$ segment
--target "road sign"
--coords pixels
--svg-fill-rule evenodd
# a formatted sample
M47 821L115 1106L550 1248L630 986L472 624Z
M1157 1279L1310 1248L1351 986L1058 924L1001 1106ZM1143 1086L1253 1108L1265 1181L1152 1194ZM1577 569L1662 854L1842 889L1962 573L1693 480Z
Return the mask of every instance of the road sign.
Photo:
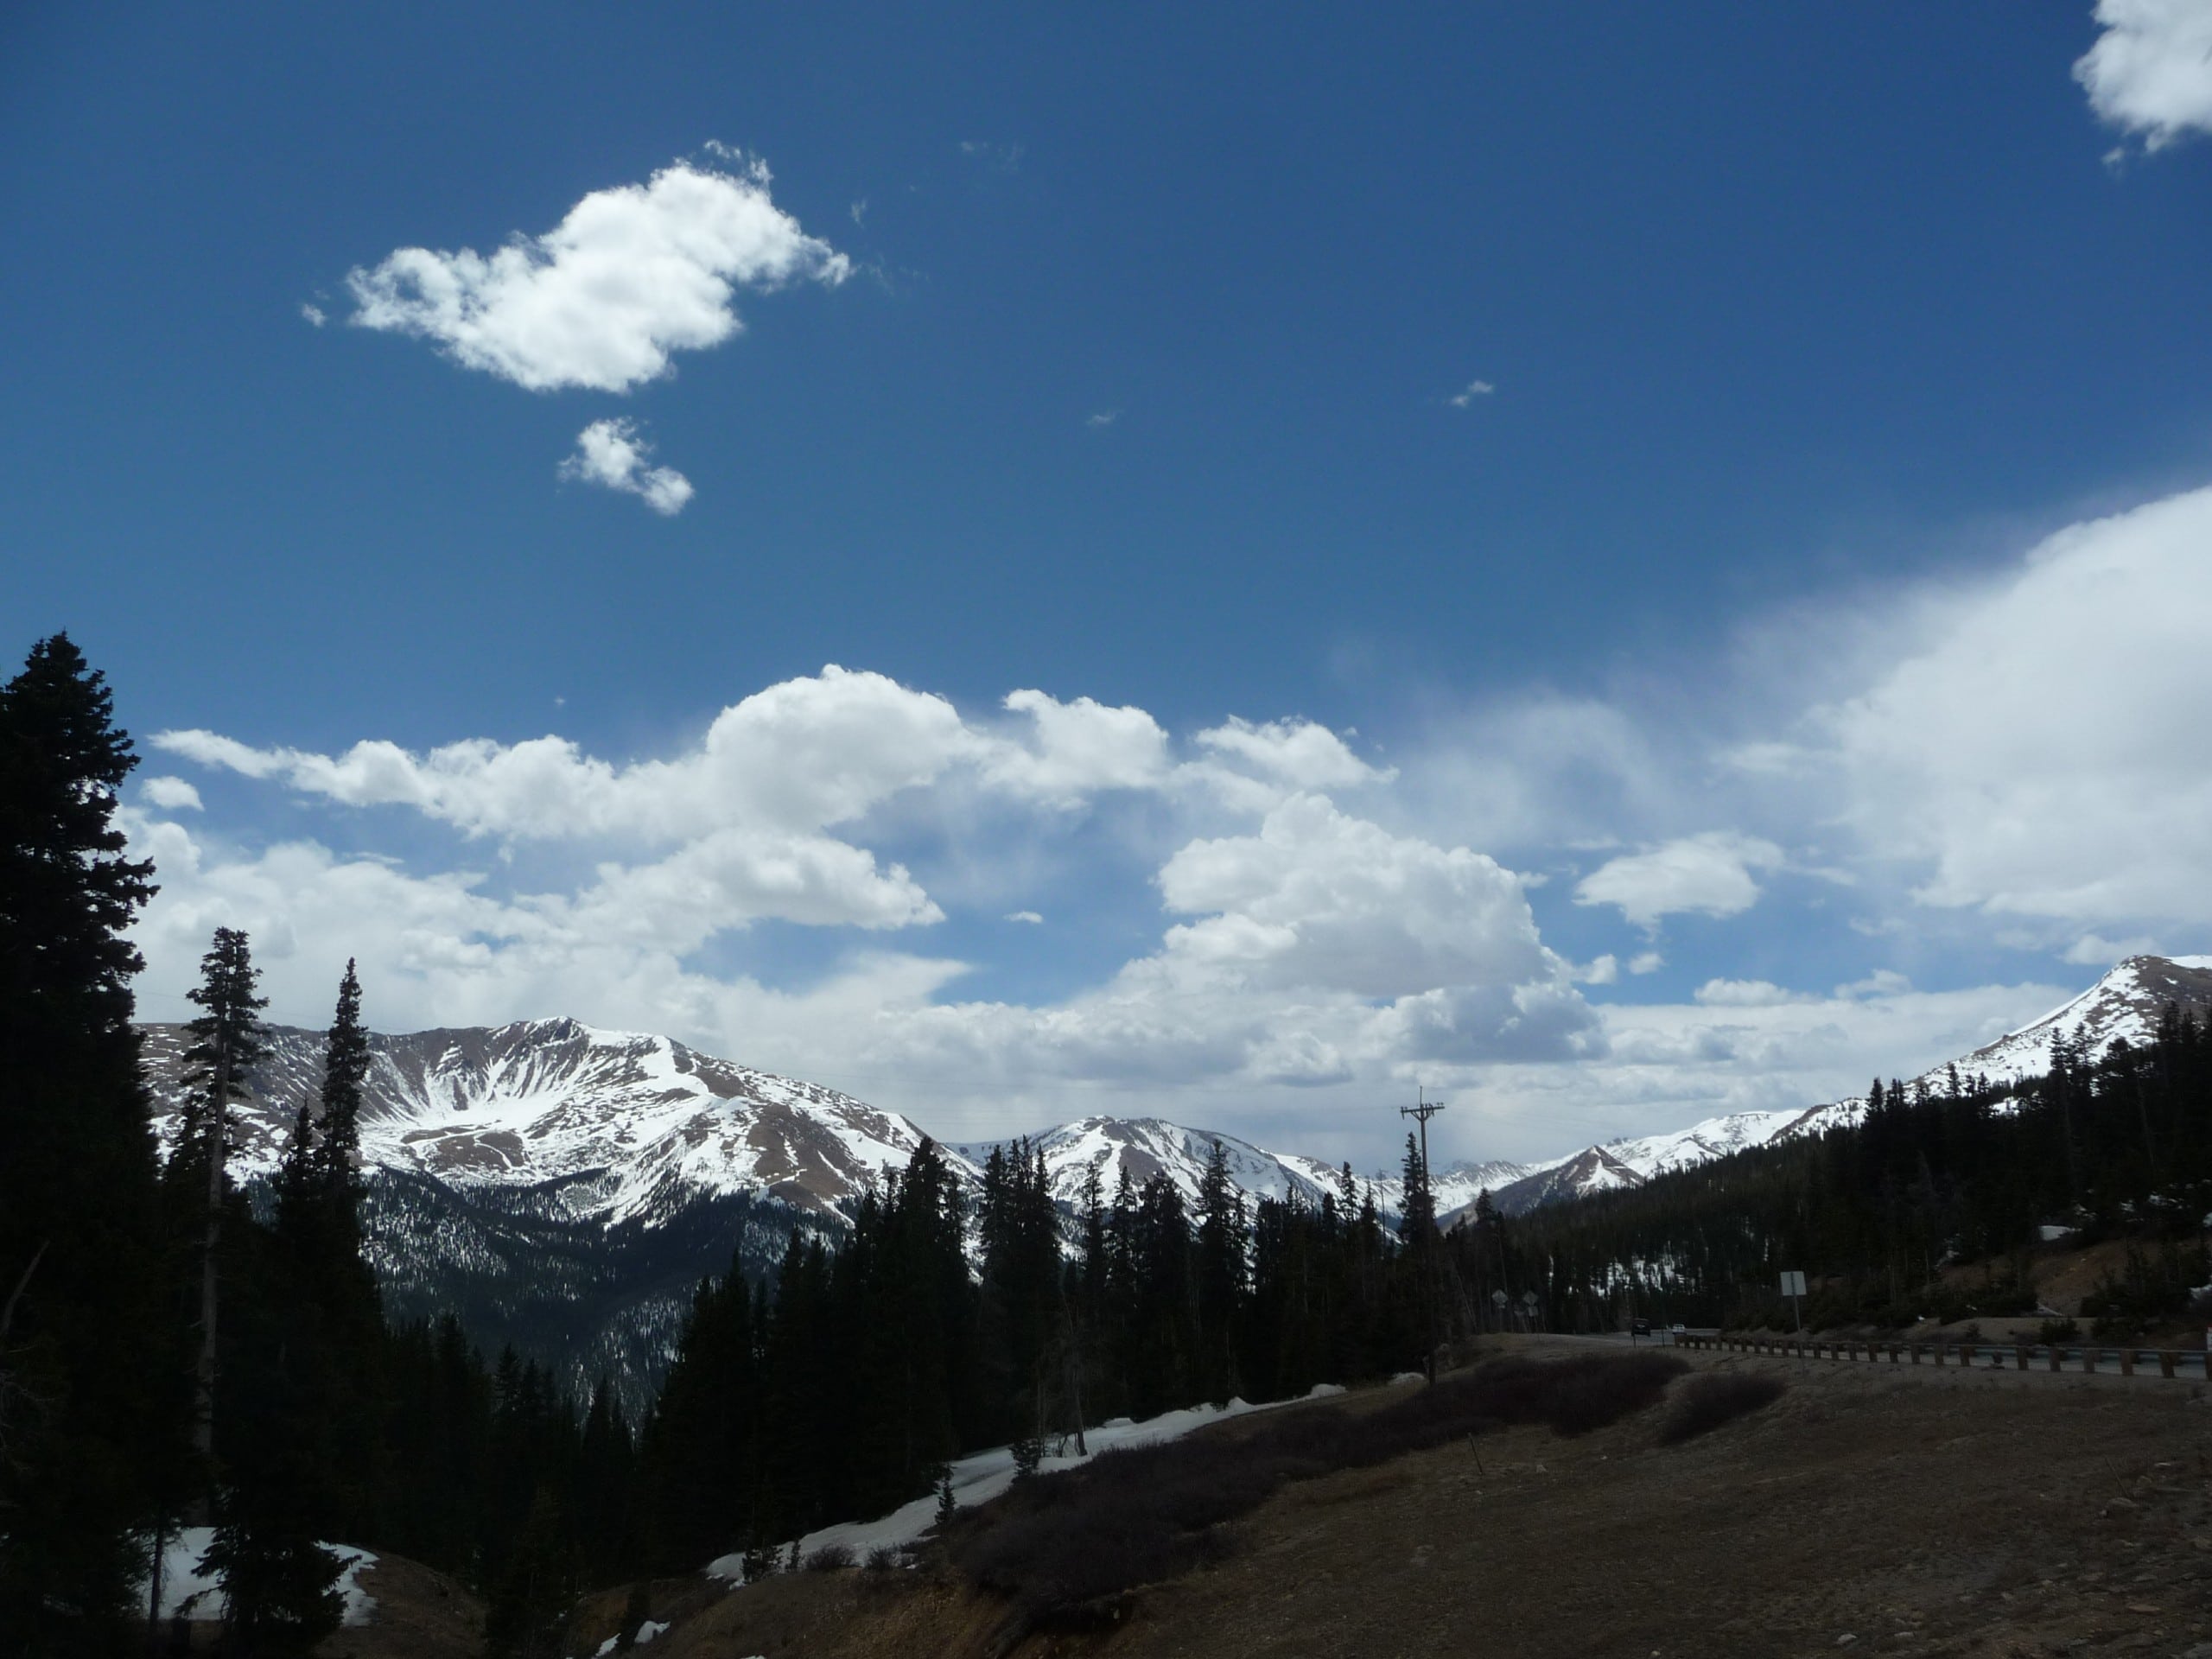
M1502 1309L1505 1306L1508 1300L1506 1293L1502 1289L1495 1289L1491 1294L1491 1299L1494 1306Z
M1802 1297L1807 1294L1805 1275L1802 1270L1784 1270L1780 1276L1782 1294L1796 1297Z

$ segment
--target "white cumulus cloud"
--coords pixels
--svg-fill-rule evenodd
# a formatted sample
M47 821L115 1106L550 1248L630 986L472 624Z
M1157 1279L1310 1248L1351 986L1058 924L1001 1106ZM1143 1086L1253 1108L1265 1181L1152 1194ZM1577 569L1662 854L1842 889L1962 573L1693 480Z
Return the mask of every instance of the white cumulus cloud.
M1297 790L1326 790L1389 781L1396 776L1395 770L1374 768L1357 756L1338 734L1315 722L1294 719L1257 723L1234 716L1222 725L1198 732L1195 740L1201 747L1235 760L1250 771Z
M1402 836L1342 811L1325 797L1300 793L1269 810L1256 834L1194 840L1179 849L1160 871L1160 887L1169 910L1203 918L1170 929L1163 959L1189 978L1329 988L1370 997L1394 997L1451 985L1511 985L1560 976L1564 967L1541 944L1519 879L1484 854Z
M158 808L171 810L203 810L203 803L196 787L186 779L173 776L156 776L146 779L141 786L141 794L147 802Z
M1148 712L1137 707L1111 707L1084 696L1065 702L1037 689L1012 691L1004 700L1004 709L1026 719L1028 730L980 744L978 752L985 778L998 787L1052 804L1071 806L1103 790L1153 788L1166 779L1171 766L1168 735Z
M2076 525L2045 540L2019 564L1972 588L1933 597L1892 628L1891 644L1859 692L1814 711L1811 739L1796 757L1854 832L1866 855L1916 871L1921 903L2047 920L2056 944L2086 930L2212 922L2212 723L2202 714L2212 703L2212 489L2206 488Z
M1649 928L1670 913L1693 913L1726 918L1748 909L1759 897L1760 888L1754 873L1776 869L1784 861L1782 849L1769 841L1730 832L1708 832L1669 842L1649 850L1612 859L1577 883L1576 903L1586 905L1616 905L1630 922Z
M639 496L651 509L666 517L679 513L694 493L693 486L682 474L668 467L650 465L651 446L639 436L632 421L612 417L594 422L579 435L576 450L559 467L561 476Z
M1451 396L1447 400L1452 407L1463 409L1471 407L1477 399L1493 395L1496 390L1495 385L1478 378L1471 381L1459 391Z
M541 236L518 235L491 254L404 247L347 276L358 326L427 338L456 362L537 391L571 386L622 392L670 372L671 353L718 346L742 327L733 302L738 289L768 289L803 279L836 285L850 276L851 263L773 203L766 167L756 162L730 169L680 162L658 172L645 183L595 190L581 199L555 229Z
M978 744L948 700L906 688L885 676L828 666L817 676L780 682L721 710L697 746L672 758L619 765L587 754L570 741L552 734L513 744L468 739L418 754L382 740L365 741L336 757L288 748L258 749L201 729L157 733L149 741L158 749L252 777L281 777L293 790L355 806L404 805L469 834L526 841L623 836L659 844L695 839L733 823L807 833L854 819L901 791L932 782Z
M2089 52L2075 64L2074 72L2101 119L2129 134L2140 136L2147 149L2157 150L2192 133L2212 133L2212 6L2201 0L2098 0L2094 16L2103 30Z

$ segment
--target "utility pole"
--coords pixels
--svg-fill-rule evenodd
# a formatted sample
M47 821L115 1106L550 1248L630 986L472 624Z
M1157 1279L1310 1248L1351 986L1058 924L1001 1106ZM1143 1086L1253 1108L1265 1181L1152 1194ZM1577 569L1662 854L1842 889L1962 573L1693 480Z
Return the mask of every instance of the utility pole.
M1436 1230L1433 1211L1433 1192L1426 1136L1428 1120L1444 1109L1443 1103L1427 1102L1424 1090L1418 1085L1416 1103L1413 1108L1399 1107L1400 1116L1414 1117L1418 1122L1421 1181L1428 1201L1419 1241L1428 1332L1423 1369L1427 1382L1433 1386L1435 1380L1435 1352L1438 1344L1434 1267L1432 1237Z

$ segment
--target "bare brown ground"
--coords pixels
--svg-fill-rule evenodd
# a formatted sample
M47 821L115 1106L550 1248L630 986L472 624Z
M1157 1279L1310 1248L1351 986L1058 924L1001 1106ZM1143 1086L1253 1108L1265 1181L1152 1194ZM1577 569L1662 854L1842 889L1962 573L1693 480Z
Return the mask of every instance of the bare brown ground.
M340 1630L315 1647L316 1659L480 1659L483 1652L483 1609L480 1601L458 1581L413 1560L380 1551L376 1566L363 1568L359 1581L377 1603L368 1624ZM220 1622L207 1618L190 1625L191 1652L212 1655L221 1651ZM168 1652L166 1632L155 1642L153 1651Z
M405 1558L380 1554L377 1566L363 1569L359 1582L378 1604L369 1624L340 1630L316 1647L317 1659L479 1659L483 1647L481 1605L454 1580Z
M2064 1317L2080 1317L2084 1299L2124 1274L2129 1248L2145 1248L2138 1242L2118 1237L2084 1247L2041 1246L2028 1262L2028 1280L2041 1304ZM1987 1341L2035 1340L2045 1316L2041 1314L1970 1316L1947 1324L1931 1320L1916 1323L1906 1334L1912 1339L1926 1341L1960 1338L1976 1332ZM2185 1314L2152 1322L2145 1335L2145 1346L2199 1347L2204 1343L2204 1324ZM1992 1262L1972 1262L1948 1266L1937 1275L1946 1285L1971 1297L1991 1280ZM1993 1268L2000 1274L2010 1269L2001 1260Z
M1288 1488L1238 1527L1239 1549L1218 1567L1138 1593L1121 1623L1096 1631L1033 1634L1007 1650L1025 1659L1345 1656L1755 1656L1866 1651L1986 1656L2136 1651L2182 1655L2212 1639L2212 1408L2191 1382L1854 1365L1690 1353L1700 1369L1770 1370L1792 1385L1779 1403L1676 1449L1656 1446L1656 1410L1577 1441L1521 1429ZM655 1659L983 1655L1007 1634L1001 1605L928 1571L792 1575L734 1593L709 1592L651 1649ZM1567 1343L1537 1338L1518 1346L1566 1352ZM1300 1409L1364 1408L1351 1396Z

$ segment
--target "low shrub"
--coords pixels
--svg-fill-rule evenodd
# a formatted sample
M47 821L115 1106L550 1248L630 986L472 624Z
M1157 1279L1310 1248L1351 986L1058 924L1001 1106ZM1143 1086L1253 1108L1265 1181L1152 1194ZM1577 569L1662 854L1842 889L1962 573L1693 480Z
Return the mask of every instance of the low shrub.
M1779 1378L1754 1373L1708 1372L1689 1379L1675 1395L1661 1427L1658 1440L1662 1445L1679 1445L1774 1402L1786 1389Z
M1624 1356L1591 1354L1549 1363L1512 1357L1490 1361L1369 1413L1325 1408L1294 1410L1249 1423L1236 1436L1205 1435L1160 1446L1106 1452L1076 1469L1022 1479L990 1504L960 1514L940 1529L953 1564L979 1586L1009 1597L1022 1627L1105 1614L1123 1592L1218 1559L1229 1547L1221 1525L1254 1510L1285 1483L1376 1464L1509 1424L1545 1424L1564 1436L1587 1433L1653 1404L1688 1365L1672 1354L1649 1351Z
M855 1566L855 1554L849 1548L839 1543L822 1546L805 1557L803 1565L804 1570L810 1572L830 1572L848 1569Z
M2081 1333L2078 1322L2072 1318L2047 1319L2039 1325L2037 1338L2039 1344L2047 1346L2065 1344L2078 1341Z
M870 1549L866 1556L864 1565L870 1572L887 1572L899 1569L906 1564L906 1552L901 1547L892 1545L880 1545Z

